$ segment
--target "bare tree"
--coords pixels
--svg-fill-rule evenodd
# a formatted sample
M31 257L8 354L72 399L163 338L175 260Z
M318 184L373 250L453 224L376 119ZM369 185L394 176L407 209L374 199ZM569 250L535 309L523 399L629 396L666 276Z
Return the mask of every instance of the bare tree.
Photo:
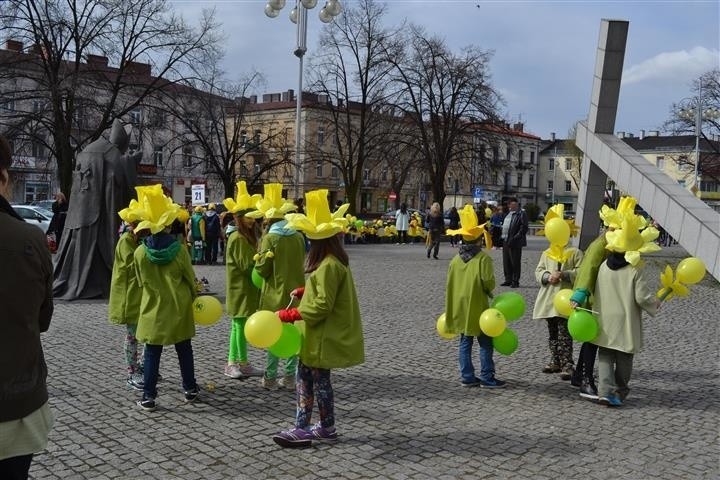
M43 0L7 0L0 11L0 19L7 36L28 47L27 51L15 52L0 59L0 83L14 82L16 102L34 106L3 118L3 128L18 136L31 137L33 142L43 142L56 162L61 189L67 196L70 192L75 154L89 143L99 138L115 118L126 115L159 91L184 78L189 66L194 64L215 48L219 39L213 13L206 10L195 29L174 13L166 0Z
M490 83L489 64L491 53L474 46L466 47L458 55L451 52L443 40L429 35L420 27L412 26L409 30L405 54L389 57L395 65L396 104L405 111L414 123L416 135L411 143L416 149L430 178L433 200L442 203L445 196L445 177L450 166L456 164L463 169L461 161L470 157L479 158L473 150L479 147L479 142L467 141L478 135L485 135L480 127L483 122L496 119L498 105L502 100ZM486 157L480 156L480 162Z
M328 131L333 138L333 148L323 148L319 145L308 144L305 149L310 158L327 162L336 167L342 176L351 213L357 211L356 202L362 187L370 181L364 176L365 170L377 168L391 151L387 146L392 140L393 122L388 121L389 112L385 109L388 85L391 79L392 65L388 59L388 52L399 52L400 46L397 30L391 30L383 26L382 21L385 14L385 7L371 0L360 0L356 8L349 8L334 22L324 28L320 40L322 48L311 65L311 84L314 91L328 98L330 106L323 112L329 119Z

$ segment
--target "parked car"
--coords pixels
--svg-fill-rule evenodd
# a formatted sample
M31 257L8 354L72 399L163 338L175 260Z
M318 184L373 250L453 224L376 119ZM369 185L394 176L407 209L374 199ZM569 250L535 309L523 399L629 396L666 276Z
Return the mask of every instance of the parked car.
M38 206L11 204L12 208L27 222L38 227L45 233L48 228L53 215L54 214L50 211Z
M52 206L55 201L53 200L40 200L38 201L33 202L29 205L40 207L44 209L52 212Z

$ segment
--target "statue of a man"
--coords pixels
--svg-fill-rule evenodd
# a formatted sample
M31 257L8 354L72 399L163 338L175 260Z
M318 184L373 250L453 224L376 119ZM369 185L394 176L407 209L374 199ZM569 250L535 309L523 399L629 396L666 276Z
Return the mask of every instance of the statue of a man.
M120 222L117 212L128 205L133 196L133 189L137 183L136 165L138 157L125 155L129 144L129 126L125 127L117 118L113 123L109 140L101 138L88 145L77 157L65 226L54 262L54 298L70 300L108 297L114 257L114 253Z

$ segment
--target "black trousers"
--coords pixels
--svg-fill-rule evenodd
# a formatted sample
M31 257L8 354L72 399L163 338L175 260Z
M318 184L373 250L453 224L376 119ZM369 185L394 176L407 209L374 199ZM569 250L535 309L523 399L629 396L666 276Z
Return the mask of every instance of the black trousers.
M7 480L25 480L28 478L28 474L33 455L29 454L30 455L18 456L0 460L0 479Z
M506 241L503 246L503 266L505 282L509 282L517 285L519 282L521 270L521 263L522 247L510 247Z

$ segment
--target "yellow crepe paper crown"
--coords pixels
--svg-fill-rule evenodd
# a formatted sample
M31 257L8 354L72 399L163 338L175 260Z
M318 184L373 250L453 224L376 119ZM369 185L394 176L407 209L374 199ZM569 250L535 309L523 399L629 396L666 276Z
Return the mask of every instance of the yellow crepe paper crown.
M463 235L463 237L469 240L473 240L477 238L482 234L485 233L485 229L484 225L478 225L478 220L477 215L472 205L466 204L463 209L459 211L460 221L461 227L456 230L447 230L447 235Z
M177 220L184 224L189 220L190 216L188 212L185 208L181 208L179 212L178 213Z
M230 213L247 213L250 211L255 210L257 203L262 200L262 196L259 194L249 195L245 181L240 181L236 183L237 192L235 199L231 198L227 198L223 200L223 204Z
M279 183L264 184L264 194L261 200L259 200L255 206L256 210L245 215L252 218L264 218L268 219L283 218L289 212L298 208L295 204L282 198L282 191L283 185Z
M132 218L139 222L134 231L140 231L148 228L152 234L157 234L173 223L180 213L182 207L172 202L170 198L164 195L161 184L158 184L150 186L142 186L136 187L138 200L131 200L129 207L119 212L120 217Z
M345 204L338 208L335 212L331 213L327 197L328 193L328 189L320 189L305 193L305 208L306 214L300 214L296 213L284 215L288 222L288 226L296 230L304 232L309 239L317 240L329 238L341 232L348 222L344 215L350 204Z
M615 230L606 232L607 249L614 252L625 253L624 257L626 261L636 267L640 261L640 254L662 250L654 241L659 236L659 232L654 226L648 226L646 219L641 215L635 215L636 198L631 197L622 197L616 210L606 206L601 209L600 216L607 226L614 228Z

